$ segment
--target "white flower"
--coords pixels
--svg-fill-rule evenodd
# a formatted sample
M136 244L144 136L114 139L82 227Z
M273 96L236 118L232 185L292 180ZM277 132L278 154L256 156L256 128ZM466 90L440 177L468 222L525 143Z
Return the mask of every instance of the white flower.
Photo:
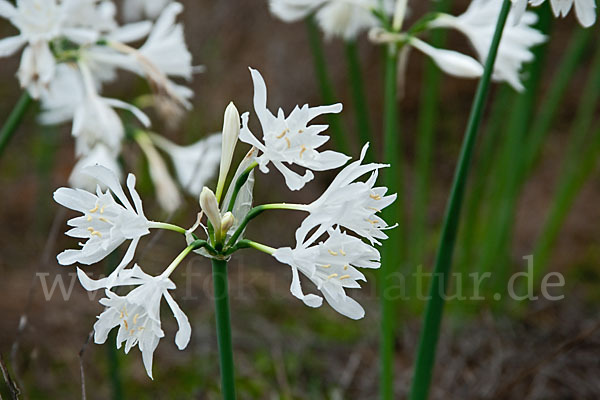
M221 134L217 133L200 140L193 144L188 146L180 146L171 142L159 135L151 135L151 138L157 147L166 152L172 160L177 178L182 187L191 195L198 196L208 180L213 177L219 164L221 151Z
M144 17L152 18L152 19L156 18L165 7L172 0L125 0L123 3L123 15L126 20L131 21L142 19Z
M387 187L374 187L378 174L378 170L390 165L372 163L361 165L368 148L368 143L363 148L359 159L345 167L335 178L323 194L316 201L302 208L310 213L309 217L305 219L296 233L296 242L301 243L311 243L333 226L342 226L365 238L371 242L379 244L378 239L386 239L387 235L382 231L390 228L384 220L377 214L396 200L397 194L386 195ZM354 181L358 178L368 173L372 174L366 182ZM315 228L317 228L307 241L306 236Z
M556 18L557 17L566 17L566 16L574 5L577 19L582 26L587 28L595 24L596 18L596 7L595 0L550 0L552 10ZM546 0L512 0L515 13L515 20L517 23L523 14L528 3L534 6L539 6Z
M57 65L55 76L48 87L48 90L44 92L40 98L41 106L41 112L37 119L43 124L48 125L59 124L65 122L72 121L74 115L75 109L81 105L85 98L85 91L82 80L80 71L75 64L67 63Z
M102 166L82 168L82 172L99 181L108 188L104 194L98 186L96 195L81 189L60 188L54 192L54 200L65 207L82 213L84 215L69 220L67 225L74 227L65 233L69 236L88 240L78 250L72 249L65 250L57 256L59 264L66 265L77 263L88 265L100 261L128 239L132 241L121 264L126 265L132 258L136 247L141 237L149 233L150 224L143 213L142 202L135 188L135 176L130 173L127 179L127 186L135 208L131 204L124 192L115 173ZM114 199L113 194L118 198L120 204Z
M312 107L305 105L300 108L296 106L289 116L285 117L283 110L279 109L276 117L266 108L267 94L265 82L259 72L250 68L254 85L254 107L262 128L264 145L252 133L248 127L248 113L242 114L242 128L240 134L240 140L258 148L262 153L257 159L262 173L268 173L267 164L271 162L284 176L287 186L292 190L298 190L315 177L311 170L320 171L337 168L346 163L350 158L341 153L332 151L319 152L315 150L328 141L330 137L319 134L327 129L328 125L308 125L310 121L320 115L328 113L339 113L342 109L342 104L337 104L328 106ZM303 176L283 165L284 161L307 169Z
M300 20L308 16L316 11L316 18L321 28L328 37L335 36L341 37L347 40L355 39L359 33L379 25L379 22L371 10L379 8L378 0L270 0L270 11L279 18L286 22L292 22ZM390 10L392 2L386 0L386 10Z
M361 319L364 315L364 310L360 304L346 295L344 288L360 288L359 280L366 281L364 275L355 268L379 268L380 254L376 249L356 238L343 233L339 229L329 230L329 236L326 241L309 247L308 243L297 243L296 248L279 248L272 254L276 259L291 266L293 279L290 290L294 296L300 299L307 305L311 307L319 307L322 303L322 297L312 294L305 295L301 288L298 270L310 279L317 287L331 306L338 312L352 319Z
M87 154L83 156L78 160L73 169L69 178L69 185L74 188L82 189L93 192L98 184L100 184L102 189L106 188L101 183L88 174L84 172L87 167L98 165L105 167L114 173L119 181L121 180L123 174L120 166L116 159L117 155L102 143L99 143Z
M67 10L68 2L59 3L55 0L19 0L16 7L5 0L0 0L0 16L10 20L13 25L20 31L19 35L6 38L0 40L0 57L10 56L26 45L22 55L18 76L22 87L27 89L33 98L39 98L53 78L56 65L56 61L50 49L49 43L55 39L63 37L76 43L94 41L98 34L92 29L70 26L66 23L69 17Z
M144 365L149 377L153 379L152 370L153 354L165 332L161 329L160 306L163 296L167 302L177 321L179 328L175 338L175 343L180 350L184 349L189 342L191 335L191 326L187 317L168 291L176 288L175 284L167 277L162 275L154 277L143 272L137 264L133 268L114 272L109 277L95 281L89 278L79 267L77 271L80 281L86 290L92 291L101 288L106 288L106 298L101 299L100 303L106 307L94 325L94 342L101 345L107 340L108 334L114 327L119 327L116 341L118 349L125 342L125 353L128 353L133 346L138 345L141 352ZM112 287L132 285L138 286L125 296L120 296L107 289Z
M121 142L125 133L123 123L113 107L125 109L131 112L147 127L150 125L150 120L145 114L135 107L129 104L119 100L100 97L96 90L91 74L85 64L80 63L79 67L83 81L85 96L81 103L75 108L73 119L72 134L76 139L76 151L77 155L87 154L98 142L103 143L118 153L121 147Z
M533 13L527 11L517 25L507 24L504 29L494 67L493 79L497 81L505 81L518 91L524 90L519 74L523 64L532 61L534 56L530 48L544 42L547 37L532 27L537 21L537 16ZM461 15L457 17L446 14L442 14L430 23L430 27L442 27L455 29L463 33L469 39L476 51L481 62L484 63L487 57L502 3L497 0L473 0L467 10Z
M191 104L189 100L193 97L193 91L187 87L177 84L167 77L178 77L190 80L194 71L191 54L187 48L185 41L182 24L176 22L177 17L183 10L183 6L179 3L175 2L168 5L162 12L152 29L145 43L137 50L108 37L108 44L113 48L126 54L129 57L120 57L110 54L105 54L102 61L135 72L149 81L154 93L158 108L168 121L172 122L180 117L183 109L191 109Z
M224 120L222 134L222 141L221 156L218 181L217 186L217 197L220 197L230 168L236 145L238 141L240 129L240 118L239 113L233 102L230 102L225 111L224 116Z
M450 75L468 78L475 78L481 76L483 72L483 68L481 64L471 57L458 52L449 50L436 48L417 38L411 38L409 44L430 57L441 70Z

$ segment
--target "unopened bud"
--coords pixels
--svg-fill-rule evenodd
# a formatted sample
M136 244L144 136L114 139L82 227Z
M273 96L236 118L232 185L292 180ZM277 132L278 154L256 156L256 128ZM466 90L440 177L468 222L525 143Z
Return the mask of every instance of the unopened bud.
M221 220L221 228L222 234L226 234L233 225L235 221L233 214L230 212L226 212L223 216Z
M202 190L199 200L202 211L206 214L208 219L213 226L216 232L219 232L221 228L221 220L219 208L215 195L209 188L205 186Z
M224 118L222 136L222 141L221 158L218 182L217 185L217 199L220 199L224 186L228 172L230 168L234 152L240 131L240 118L239 113L233 102L230 102L225 111Z

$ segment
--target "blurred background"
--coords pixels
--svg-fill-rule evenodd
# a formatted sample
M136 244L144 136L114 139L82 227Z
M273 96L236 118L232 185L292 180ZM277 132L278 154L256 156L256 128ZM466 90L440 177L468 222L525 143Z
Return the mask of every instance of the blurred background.
M186 351L178 351L173 342L176 324L169 311L163 310L165 336L154 355L154 382L146 376L137 348L127 356L114 349L114 336L106 345L95 345L88 337L101 307L97 301L103 293L89 294L77 283L74 267L57 266L55 255L76 242L64 236L67 219L73 216L52 201L52 192L66 183L75 159L69 126L46 128L35 123L35 111L31 109L0 162L0 353L26 399L81 399L83 373L88 399L219 399L219 375L209 262L199 257L190 257L172 277L178 287L174 295L192 323L192 339ZM561 301L493 301L449 301L431 397L435 399L587 399L600 398L600 336L597 311L600 250L600 188L597 165L593 156L576 189L545 255L543 272L560 271L566 284L552 294L565 296ZM245 249L233 258L230 269L231 309L239 399L377 399L379 309L375 274L370 274L362 290L350 293L366 308L366 318L354 322L332 311L328 305L310 310L289 293L290 269L265 255ZM513 211L503 214L507 204L495 188L506 180L502 172L523 148L507 144L512 109L520 104L517 95L504 84L493 87L463 217L472 224L461 231L454 268L466 273L490 266L507 274L526 269L523 257L534 254L549 211L555 204L566 151L572 140L572 126L599 45L595 26L583 37L573 15L554 21L533 109L526 116L531 124L561 73L561 58L578 42L582 52L569 73L563 94L553 110L541 150L532 169L514 195ZM270 15L267 2L184 1L183 19L187 42L196 64L207 68L193 80L194 107L177 130L158 124L155 129L178 144L187 144L221 129L223 110L233 100L240 111L252 111L252 86L248 66L259 69L267 82L269 108L290 111L297 104L322 104L305 23L285 24ZM442 75L435 125L424 241L397 269L408 276L420 267L430 270L444 208L476 83ZM413 52L398 104L401 122L402 151L405 155L404 180L400 192L408 205L402 225L408 242L411 238L419 119L427 60ZM415 296L414 281L406 279L406 300L399 296L397 306L396 377L397 399L406 397L424 303ZM362 36L358 43L373 136L374 159L381 160L382 50ZM189 198L174 216L165 216L156 203L144 159L131 143L122 160L137 177L146 215L153 220L167 219L184 227L192 224L198 211L197 199ZM324 46L336 96L344 105L342 119L354 159L360 153L342 41L330 40ZM333 175L321 172L301 193L287 191L280 174L257 174L254 202L312 202L327 186ZM246 236L274 247L293 245L294 231L304 215L275 210L251 224ZM160 272L185 246L180 235L166 232L145 236L135 260L151 273ZM0 115L6 117L21 93L15 75L18 56L0 62ZM127 100L133 92L146 90L144 81L123 73L121 80L107 88L106 96ZM122 252L98 265L85 268L94 276L102 275L119 261ZM473 54L463 36L451 33L447 38L452 47ZM431 2L412 2L411 21L426 12ZM506 224L510 225L494 248L488 238ZM455 0L452 13L462 13L469 1ZM14 28L2 20L0 36L13 35ZM506 279L495 278L485 294L505 285ZM0 382L0 395L10 398L5 382ZM242 144L238 149L238 161L248 147Z

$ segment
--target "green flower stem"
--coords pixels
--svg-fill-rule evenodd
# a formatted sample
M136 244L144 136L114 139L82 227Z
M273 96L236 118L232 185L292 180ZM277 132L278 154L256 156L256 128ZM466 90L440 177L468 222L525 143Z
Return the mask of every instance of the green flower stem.
M364 86L363 76L361 70L360 60L357 47L357 43L353 40L345 42L345 51L349 78L351 86L354 103L354 107L358 137L361 144L372 141L370 130L369 115Z
M306 19L306 23L310 48L313 55L315 70L320 88L322 99L325 104L332 104L336 103L336 99L328 72L324 53L320 37L320 32L314 19L312 16ZM348 144L345 137L340 117L338 114L329 114L328 117L332 136L339 151L347 154L349 151Z
M179 265L183 260L191 251L204 247L208 246L207 242L203 240L196 240L186 247L171 263L165 270L161 275L161 276L165 277L169 277L172 273Z
M276 203L268 204L257 206L251 209L245 217L241 224L238 227L227 243L225 249L231 248L236 242L239 237L246 227L249 222L263 212L267 210L288 210L303 211L307 211L307 206L298 204Z
M24 115L29 107L33 102L31 97L26 90L21 96L14 107L0 131L0 157L1 157L5 148L17 129Z
M251 172L258 165L257 161L250 164L238 178L234 184L234 190L232 196L228 205L226 209L228 211L232 211L234 205L238 195L241 188L246 182Z
M183 234L187 233L186 232L186 229L176 225L168 223L153 221L149 221L149 227L151 228L158 229L162 229L169 230Z
M439 104L440 84L442 75L439 69L431 60L427 58L422 83L420 108L417 133L415 192L413 204L413 218L410 250L412 250L411 265L416 266L424 263L426 233L427 229L427 212L428 208L432 157L433 153L435 132L439 122L437 118ZM431 45L437 48L442 48L444 43L446 30L436 29L431 32ZM451 0L441 0L434 4L434 12L447 12L450 7Z
M224 400L232 400L236 399L235 390L234 363L233 359L232 338L230 320L227 268L227 262L223 260L212 259L213 278L215 303L215 314L217 333L220 367L222 396Z
M429 293L430 297L426 307L425 316L419 343L410 395L411 400L427 400L434 367L436 348L439 336L444 304L444 295L447 289L457 231L459 225L460 213L475 141L482 116L485 102L490 86L491 77L501 37L511 6L511 0L504 0L498 19L481 80L478 86L468 123L444 219L439 247L435 262L435 266Z
M382 249L382 262L379 274L380 297L381 307L380 357L380 398L387 400L393 398L394 333L395 329L395 302L388 293L392 283L391 279L403 256L401 230L403 226L402 216L404 207L401 187L403 166L402 148L400 142L398 127L397 86L398 44L389 44L386 49L385 57L384 100L384 160L391 165L383 174L384 184L391 191L399 194L394 206L385 208L383 218L387 221L398 222L399 226L387 232L389 237Z

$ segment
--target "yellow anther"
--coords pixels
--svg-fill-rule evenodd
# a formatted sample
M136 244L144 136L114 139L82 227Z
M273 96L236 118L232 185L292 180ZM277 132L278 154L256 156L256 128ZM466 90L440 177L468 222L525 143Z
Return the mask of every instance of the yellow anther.
M95 213L99 208L99 206L97 205L92 209L88 211L91 213Z
M87 230L92 233L95 231L94 228L90 227L88 227Z
M134 325L137 324L137 320L139 316L139 314L135 314L133 318L133 323Z
M92 237L93 236L96 236L101 238L102 236L102 235L99 231L95 231L95 230L91 232Z
M141 326L143 327L138 327L138 330L141 331L146 327Z
M123 319L124 315L124 314L121 310L119 318L122 319Z
M100 210L100 214L103 214L106 206L105 204Z
M338 254L337 252L333 251L330 249L328 249L329 254L331 254L333 256L337 256Z
M367 221L374 225L378 223L380 221L376 220L367 219Z
M303 153L307 150L305 146L303 145L302 144L301 149L299 156L301 158Z
M133 330L132 328L129 333L131 334L129 335L133 335L135 332L134 328Z
M125 329L128 330L129 330L129 329L128 325L127 320L123 320Z
M285 138L287 145L288 150L291 146L291 143L289 139L289 138L285 137L287 138Z
M128 313L127 312L126 307L123 307L123 311L121 311L125 314L124 315L128 317Z
M92 216L88 216L87 219L88 223L89 221L93 221L91 220L93 219Z
M334 278L338 276L338 274L336 273L334 273L330 275L326 278L329 279Z
M289 130L290 129L286 129L279 135L275 137L278 139L280 139L284 137Z
M342 280L345 279L350 278L350 275L343 275L338 279Z
M103 217L99 217L98 219L103 222L108 223L110 223L108 219L107 221L107 219Z
M346 270L348 270L349 266L348 265L344 265L343 269Z
M368 209L370 209L378 213L382 211L378 209L373 207L368 207Z
M322 265L321 268L326 268L324 269L329 268L331 267L331 264L325 264L327 265Z
M339 251L342 256L346 256L346 252L342 249L339 250Z
M370 194L369 196L373 199L376 200L381 200L381 196L379 195Z
M300 134L304 132L302 129L299 129L298 132Z

